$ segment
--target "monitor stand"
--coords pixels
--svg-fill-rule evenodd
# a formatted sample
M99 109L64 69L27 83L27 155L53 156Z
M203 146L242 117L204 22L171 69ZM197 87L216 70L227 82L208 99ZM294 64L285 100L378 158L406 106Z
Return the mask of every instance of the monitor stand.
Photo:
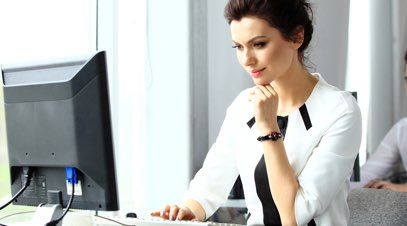
M57 219L63 214L63 210L61 205L59 204L43 204L39 206L38 206L34 215L30 223L34 226L44 226L49 222ZM57 226L62 226L62 219L58 224L54 225Z
M31 221L31 222L33 226L45 226L47 223L57 219L63 214L63 209L61 204L62 202L62 192L57 190L48 190L47 193L48 204L40 204L37 208L35 213ZM62 220L55 225L56 226L62 226Z

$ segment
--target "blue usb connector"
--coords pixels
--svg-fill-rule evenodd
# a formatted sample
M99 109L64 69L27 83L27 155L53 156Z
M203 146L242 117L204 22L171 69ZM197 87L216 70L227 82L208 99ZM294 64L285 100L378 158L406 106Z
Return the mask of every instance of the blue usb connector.
M76 168L72 167L66 167L66 180L67 180L69 184L77 184L78 182Z

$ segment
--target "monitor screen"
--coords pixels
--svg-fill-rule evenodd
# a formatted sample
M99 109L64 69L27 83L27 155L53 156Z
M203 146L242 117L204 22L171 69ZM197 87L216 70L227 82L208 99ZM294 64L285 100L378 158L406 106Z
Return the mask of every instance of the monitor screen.
M66 167L76 168L79 182L74 186L75 194L71 208L79 209L113 211L118 209L118 204L113 144L109 101L106 56L104 50L88 56L74 57L30 63L7 65L2 65L1 69L2 75L7 139L12 195L16 194L24 185L29 167L33 170L31 184L13 203L19 205L37 206L41 203L47 203L49 193L57 191L62 194L62 206L66 207L71 194L66 177Z

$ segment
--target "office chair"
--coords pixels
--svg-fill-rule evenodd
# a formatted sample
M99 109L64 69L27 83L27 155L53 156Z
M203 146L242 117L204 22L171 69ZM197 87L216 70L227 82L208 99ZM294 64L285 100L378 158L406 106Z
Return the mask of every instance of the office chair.
M377 189L364 188L360 189L355 189L351 190L348 196L348 204L350 212L350 219L349 226L364 225L407 225L407 213L406 209L407 197L407 192L399 192L383 189Z
M360 166L359 157L359 153L358 153L355 160L353 168L353 173L350 179L350 181L356 182L360 181ZM357 100L357 92L350 92L355 99Z

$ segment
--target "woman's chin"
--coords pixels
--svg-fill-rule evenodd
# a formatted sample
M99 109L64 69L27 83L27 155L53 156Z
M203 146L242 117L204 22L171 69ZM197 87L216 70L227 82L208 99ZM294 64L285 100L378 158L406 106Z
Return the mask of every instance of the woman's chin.
M268 85L272 82L271 81L257 78L258 79L253 79L254 84L257 85Z

